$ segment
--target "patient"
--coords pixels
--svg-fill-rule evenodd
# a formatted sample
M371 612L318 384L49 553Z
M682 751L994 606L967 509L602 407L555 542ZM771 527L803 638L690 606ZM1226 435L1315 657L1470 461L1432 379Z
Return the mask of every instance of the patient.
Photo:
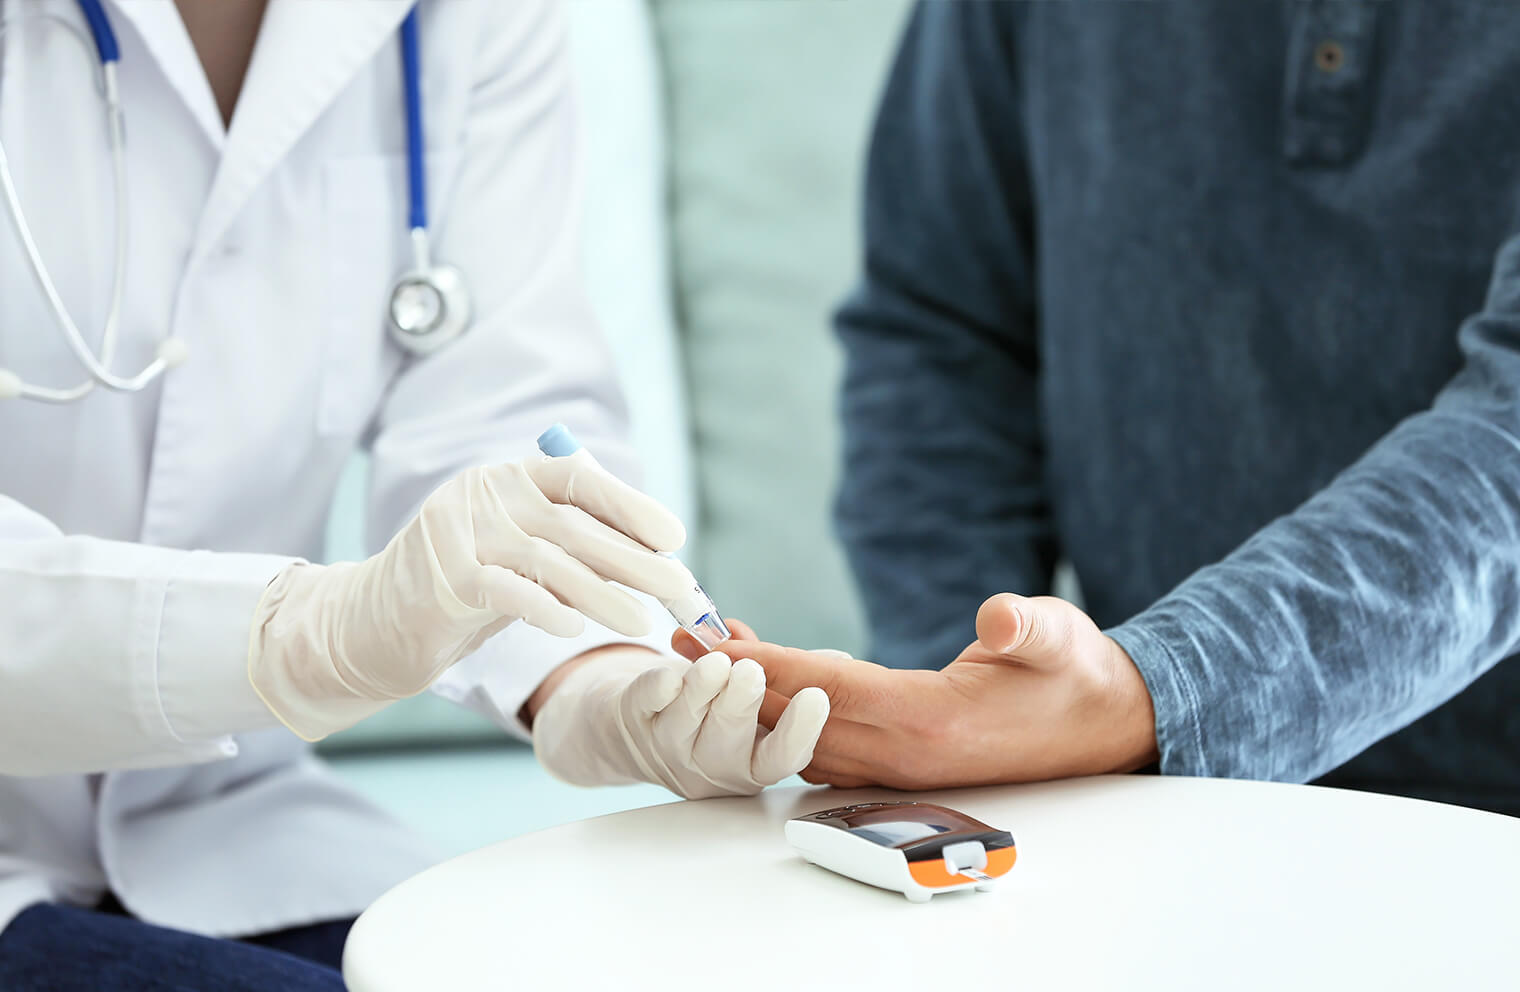
M776 647L729 645L765 666L778 703L803 685L824 685L834 708L806 777L840 785L940 786L1120 771L1158 762L1162 773L1326 782L1520 813L1520 342L1520 133L1511 120L1520 62L1520 6L1431 4L1086 5L925 2L915 10L884 97L869 164L863 282L837 318L848 361L842 403L847 454L838 521L872 621L875 659L905 671ZM1058 557L1075 565L1088 612L1046 597Z

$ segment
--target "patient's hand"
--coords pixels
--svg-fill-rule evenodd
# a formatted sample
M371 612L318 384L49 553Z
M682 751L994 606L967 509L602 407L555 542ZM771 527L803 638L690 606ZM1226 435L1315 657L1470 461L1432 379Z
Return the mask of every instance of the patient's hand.
M1133 770L1157 759L1154 713L1143 679L1125 652L1074 605L1049 597L1029 599L1002 593L984 603L977 615L977 640L941 671L896 670L826 652L808 651L755 642L749 628L734 623L737 638L718 647L732 657L754 658L767 672L768 692L761 713L762 723L777 719L791 696L807 686L821 686L831 699L831 715L803 777L811 782L850 787L879 784L908 790L1034 780Z

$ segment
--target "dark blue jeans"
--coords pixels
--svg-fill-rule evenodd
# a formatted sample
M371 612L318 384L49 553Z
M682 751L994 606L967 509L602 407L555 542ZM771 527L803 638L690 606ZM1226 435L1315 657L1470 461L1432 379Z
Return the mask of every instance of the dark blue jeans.
M109 905L97 910L40 903L23 911L0 935L0 990L7 992L342 992L344 985L340 974L341 954L352 920L334 921L235 940L212 938L143 923Z

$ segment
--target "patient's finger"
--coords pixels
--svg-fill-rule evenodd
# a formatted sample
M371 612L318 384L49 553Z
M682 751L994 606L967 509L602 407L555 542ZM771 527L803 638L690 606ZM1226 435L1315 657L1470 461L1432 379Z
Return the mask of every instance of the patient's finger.
M767 688L759 713L759 721L766 729L773 729L790 702L790 698Z
M683 628L678 628L672 633L671 646L675 652L688 660L694 661L710 651L698 642L695 637ZM740 620L725 619L725 623L729 628L734 640L747 641L758 641L754 631Z
M725 623L736 640L751 641L756 641L760 640L752 628L741 620L733 618L725 618Z
M743 657L752 658L765 669L769 688L789 698L806 687L818 687L824 689L838 713L841 702L855 696L877 673L885 670L874 664L824 653L783 647L763 642L726 642L717 648L735 658Z
M768 688L762 701L759 717L760 723L767 729L773 729L790 702L791 698ZM862 727L872 725L858 720L851 720L835 712L830 712L829 721L835 724L852 723ZM831 699L831 710L834 705Z
M811 765L800 773L804 781L816 785L825 785L843 790L864 788L874 784L871 780L824 771Z
M884 755L891 752L891 737L879 728L840 719L832 712L819 734L808 769L823 772L834 777L848 776L880 784L892 769L883 766Z
M708 653L708 649L703 646L687 631L678 627L671 636L671 647L679 655L693 662Z
M883 785L880 769L874 770L865 768L855 761L821 753L815 749L814 758L801 773L805 780L812 782L822 781L837 785L842 781L850 781L862 785Z

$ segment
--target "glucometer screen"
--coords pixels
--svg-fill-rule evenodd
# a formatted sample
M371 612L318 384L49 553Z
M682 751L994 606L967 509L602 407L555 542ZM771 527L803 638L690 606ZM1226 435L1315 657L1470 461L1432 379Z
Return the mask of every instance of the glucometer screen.
M945 807L924 803L897 802L860 804L823 811L801 818L830 825L882 846L901 850L910 862L938 857L945 844L970 840L980 841L990 850L1013 846L1013 838L1005 831L998 830L967 815Z
M939 833L949 832L951 828L947 826L910 821L895 820L874 823L846 828L855 835L887 847L904 847L932 837Z

